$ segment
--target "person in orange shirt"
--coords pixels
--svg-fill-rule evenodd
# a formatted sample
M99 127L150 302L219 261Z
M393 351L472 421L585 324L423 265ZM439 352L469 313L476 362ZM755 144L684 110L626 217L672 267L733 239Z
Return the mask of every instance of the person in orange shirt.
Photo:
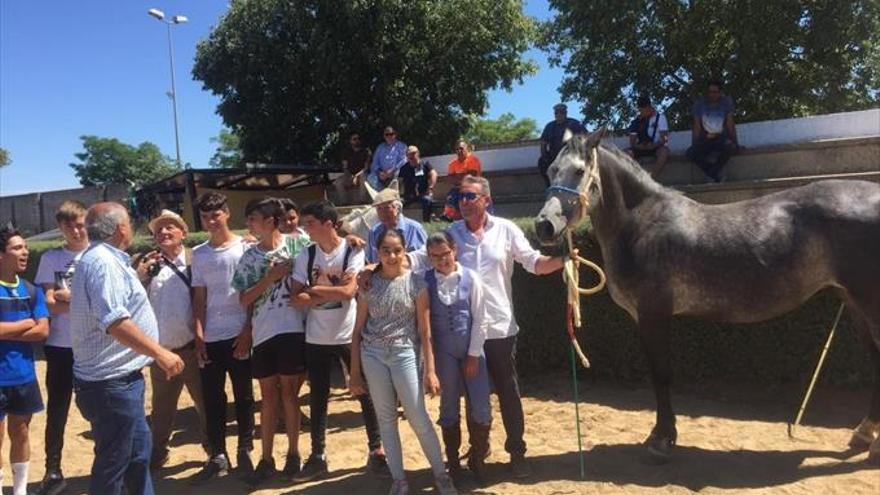
M448 166L447 175L452 178L453 186L450 190L446 198L443 216L445 220L452 221L462 219L459 209L459 188L462 178L467 175L482 176L482 166L480 161L475 155L471 153L468 143L464 140L460 140L456 142L454 150L458 157L449 162Z

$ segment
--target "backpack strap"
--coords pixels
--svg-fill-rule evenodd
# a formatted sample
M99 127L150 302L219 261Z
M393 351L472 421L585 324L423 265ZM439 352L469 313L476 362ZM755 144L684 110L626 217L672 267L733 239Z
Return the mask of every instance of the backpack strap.
M350 245L346 242L348 241L343 240L346 244L343 260L342 270L342 274L340 275L344 275L346 271L348 266L351 253L351 250Z
M655 111L655 115L654 122L652 127L653 131L650 136L651 141L652 145L655 141L656 136L659 123L660 112Z
M29 306L33 314L33 310L34 311L36 304L37 287L29 281L21 278L26 289L29 301Z
M308 286L314 286L313 276L312 272L313 272L314 263L316 255L317 243L313 243L308 246L307 274Z

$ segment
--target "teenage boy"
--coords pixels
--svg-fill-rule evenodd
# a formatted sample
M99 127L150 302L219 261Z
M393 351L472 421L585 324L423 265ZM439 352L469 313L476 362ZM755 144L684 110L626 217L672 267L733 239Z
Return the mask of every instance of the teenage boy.
M64 238L64 245L47 251L40 258L35 282L45 290L46 304L51 316L49 333L44 349L46 364L47 413L45 435L46 473L38 490L37 495L55 495L62 492L67 485L62 473L61 462L65 430L73 392L73 352L71 348L70 319L71 282L77 265L89 244L85 223L86 207L78 201L67 200L61 204L55 214L57 225Z
M283 475L291 479L300 469L300 457L298 448L300 417L298 394L305 377L305 341L303 312L289 306L291 282L292 260L310 241L307 235L287 236L279 230L285 214L280 199L268 198L248 206L246 210L249 231L259 239L259 243L249 248L239 262L232 282L233 288L239 292L240 303L245 307L252 307L252 320L251 329L253 348L252 364L253 376L259 380L261 395L261 429L262 457L250 482L255 486L276 474L273 448L279 400L283 408L283 416L289 444Z
M304 480L311 480L326 474L328 470L325 446L331 368L340 358L350 370L351 351L350 347L356 312L355 296L357 289L356 274L365 266L363 249L353 249L348 242L337 234L338 213L331 203L325 201L305 206L302 210L302 221L304 229L314 243L296 257L294 265L291 306L304 310L309 309L306 326L306 359L311 390L310 396L312 452L297 478ZM376 473L387 472L387 466L382 448L377 418L368 393L358 397L367 431L369 453L367 468Z
M8 227L0 231L0 445L8 423L8 431L11 442L10 456L13 478L13 495L26 495L30 452L29 435L29 424L33 413L43 410L43 403L35 372L32 342L43 341L48 335L48 312L43 291L18 276L27 269L28 251L25 240L15 229ZM3 480L2 460L0 460L0 488Z
M254 418L254 404L251 363L249 356L251 333L247 326L247 314L231 284L235 270L247 246L241 237L234 234L227 225L230 215L225 195L210 191L198 198L197 207L202 225L210 234L210 239L193 249L192 260L193 308L196 355L200 366L206 415L206 427L210 452L210 459L192 481L200 483L228 474L229 462L226 446L226 413L227 397L225 392L226 374L231 378L238 430L237 469L242 476L249 477L253 470L250 453L253 448Z
M193 402L198 416L200 440L204 449L208 451L205 433L205 414L200 373L195 348L191 298L191 252L182 244L188 233L188 227L181 216L169 210L164 210L150 222L149 227L158 249L136 258L133 264L146 290L157 319L160 345L178 355L185 364L183 372L168 380L156 363L151 364L152 408L151 415L152 449L150 466L154 469L159 469L167 463L169 456L168 446L181 392L185 386Z

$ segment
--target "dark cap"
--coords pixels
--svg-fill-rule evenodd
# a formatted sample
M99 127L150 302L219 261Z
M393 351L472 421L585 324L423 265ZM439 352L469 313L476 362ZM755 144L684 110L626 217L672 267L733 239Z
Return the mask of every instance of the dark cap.
M563 103L559 103L553 106L553 108L554 111L560 110L568 112L567 111L567 105Z

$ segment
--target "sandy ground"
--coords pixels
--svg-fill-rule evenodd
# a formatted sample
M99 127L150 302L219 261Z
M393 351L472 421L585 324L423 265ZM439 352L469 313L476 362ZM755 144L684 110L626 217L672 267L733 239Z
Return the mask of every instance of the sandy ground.
M852 427L859 422L867 403L867 393L819 390L808 412L806 425L796 430L797 441L787 438L785 422L793 413L799 391L786 391L781 401L779 391L752 387L710 386L675 394L680 444L671 463L661 466L650 464L638 444L646 436L653 422L653 396L650 389L598 384L581 384L581 424L585 446L585 474L581 480L570 382L567 374L525 378L523 387L527 442L534 475L526 480L510 481L507 476L503 429L496 402L489 485L483 487L465 486L462 492L478 494L551 495L591 493L685 493L694 491L735 493L880 494L880 470L865 463L866 454L844 451ZM349 399L341 388L336 388L331 398L327 449L331 472L328 479L308 484L291 484L276 479L253 493L262 494L385 494L389 483L361 472L366 458L366 441L357 402ZM169 464L155 475L157 494L240 494L252 491L232 475L198 488L191 487L185 480L197 472L204 458L195 435L195 414L188 396L184 391ZM71 484L66 493L85 494L93 452L87 425L74 404L68 424L63 469ZM430 472L409 427L401 424L406 464L413 493L434 493ZM35 483L43 476L43 441L45 414L37 414L32 423L31 481ZM280 469L288 443L282 434L276 436L274 453ZM309 453L309 434L305 431L300 442L302 453ZM234 425L229 426L229 450L235 452ZM432 417L436 417L439 400L429 399ZM45 363L38 362L38 375L44 377Z

